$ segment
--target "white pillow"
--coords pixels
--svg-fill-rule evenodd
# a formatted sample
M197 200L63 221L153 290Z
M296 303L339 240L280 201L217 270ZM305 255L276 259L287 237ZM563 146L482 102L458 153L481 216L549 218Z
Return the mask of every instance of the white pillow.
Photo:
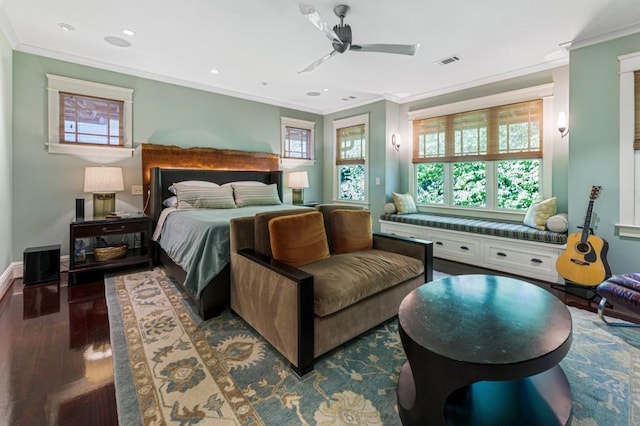
M548 218L556 214L557 204L557 197L553 197L545 200L534 201L529 208L523 221L524 225L541 230L545 230L546 223Z
M212 187L217 187L221 186L217 184L212 182L206 181L190 180L192 181L186 181L178 182L179 184L187 186ZM175 187L175 183L168 187L169 192L170 192L175 195L177 193Z
M232 186L230 185L237 186L266 186L267 184L263 182L257 181L237 181L235 182L231 182L223 184L222 186Z
M176 207L178 202L177 198L174 194L174 196L168 198L163 201L163 206L168 207Z
M562 233L568 231L568 217L567 213L559 213L548 218L546 223L546 227L549 231L558 232Z
M276 205L281 204L277 189L277 184L265 185L237 185L234 183L232 187L236 205L240 207L255 205Z
M203 187L176 183L174 185L177 192L177 198L178 202L177 209L218 209L237 208L233 196L233 190L229 187L210 187L212 186Z
M396 213L397 210L395 204L390 202L385 204L383 209L385 213L390 214Z

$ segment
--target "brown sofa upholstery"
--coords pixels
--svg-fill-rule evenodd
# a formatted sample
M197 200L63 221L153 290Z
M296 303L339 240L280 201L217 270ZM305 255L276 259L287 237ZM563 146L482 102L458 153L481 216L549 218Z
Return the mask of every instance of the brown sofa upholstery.
M294 370L300 375L312 370L314 359L397 314L400 302L412 290L424 283L432 280L432 242L377 233L373 233L373 249L353 253L333 254L328 258L294 268L272 258L269 237L268 222L275 217L313 211L309 209L263 213L252 217L233 219L230 228L231 250L231 308L257 331L291 363ZM331 211L348 206L322 205L317 207L324 215L325 229L329 235Z

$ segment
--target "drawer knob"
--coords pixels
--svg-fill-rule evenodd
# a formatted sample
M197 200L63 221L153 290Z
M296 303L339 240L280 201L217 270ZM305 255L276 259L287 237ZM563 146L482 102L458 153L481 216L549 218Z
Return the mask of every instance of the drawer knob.
M497 256L503 257L507 257L507 254L503 252L497 252L497 254L496 252Z
M445 244L439 241L438 241L434 243L439 246L443 246Z
M543 261L537 258L533 258L532 257L531 262L541 264L539 263L543 263Z
M460 249L464 251L468 251L470 249L466 246L461 246Z

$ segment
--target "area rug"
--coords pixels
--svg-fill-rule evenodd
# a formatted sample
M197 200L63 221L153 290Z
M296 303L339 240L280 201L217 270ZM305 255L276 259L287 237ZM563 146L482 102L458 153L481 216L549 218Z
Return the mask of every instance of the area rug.
M219 317L204 322L199 320L181 292L161 269L108 277L105 283L113 348L114 376L120 425L200 424L205 425L400 425L396 404L397 377L406 358L398 334L397 320L391 320L322 357L315 365L315 370L300 380L293 374L286 361L243 321L227 311ZM597 318L596 314L569 307L573 320L573 342L570 352L561 363L571 385L573 401L571 425L640 425L640 329L609 328Z

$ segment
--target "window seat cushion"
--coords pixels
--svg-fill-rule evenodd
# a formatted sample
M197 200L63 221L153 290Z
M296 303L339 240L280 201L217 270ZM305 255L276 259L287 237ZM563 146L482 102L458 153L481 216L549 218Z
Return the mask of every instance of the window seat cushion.
M458 231L489 235L499 237L541 242L555 244L565 244L567 239L567 233L561 233L544 230L538 230L522 224L522 222L510 222L454 216L417 213L400 215L396 214L382 214L381 220Z

